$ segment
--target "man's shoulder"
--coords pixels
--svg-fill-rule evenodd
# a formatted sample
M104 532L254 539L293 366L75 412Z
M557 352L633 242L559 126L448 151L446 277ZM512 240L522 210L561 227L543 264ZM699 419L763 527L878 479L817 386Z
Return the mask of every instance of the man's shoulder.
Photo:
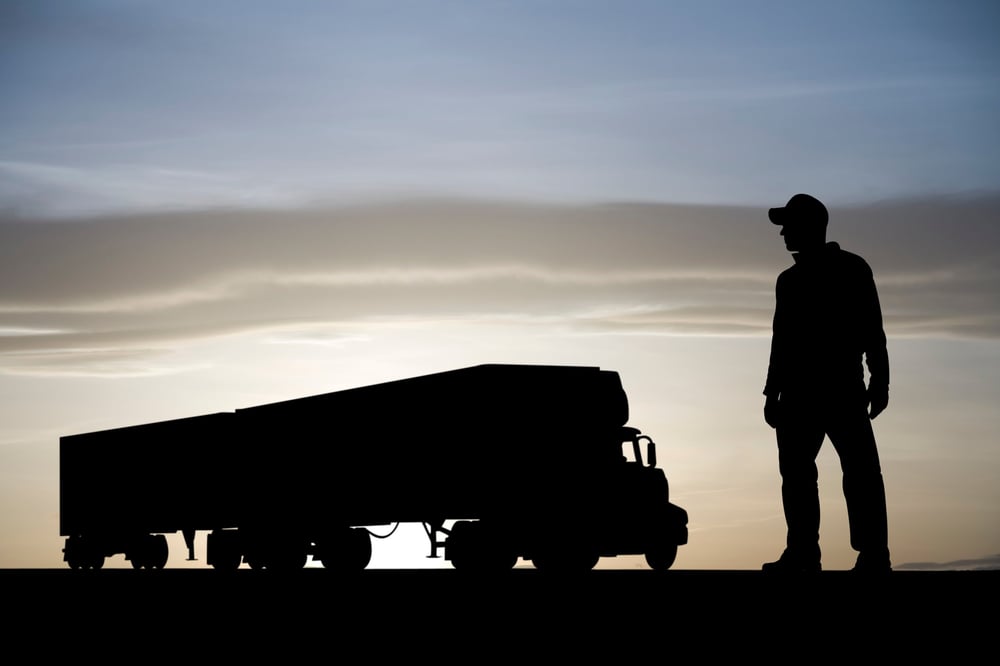
M780 282L786 281L793 278L796 273L798 272L796 264L793 264L782 270L778 275L777 281Z
M831 243L828 249L829 255L839 264L847 268L865 272L872 272L868 263L861 255L843 249L838 243Z
M845 250L837 242L829 242L821 254L810 256L807 261L797 261L780 272L777 279L778 286L804 280L808 281L818 273L833 273L838 275L871 276L873 271L867 261L861 255Z

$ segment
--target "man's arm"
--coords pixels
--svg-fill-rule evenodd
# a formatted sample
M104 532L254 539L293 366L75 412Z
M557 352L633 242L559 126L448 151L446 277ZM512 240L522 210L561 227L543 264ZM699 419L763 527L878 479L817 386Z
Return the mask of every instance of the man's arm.
M763 392L765 396L764 415L765 422L772 428L776 428L779 420L779 400L783 378L783 364L784 342L783 337L785 328L782 293L782 279L779 275L776 286L776 302L772 325L772 339L766 380Z
M865 285L866 291L865 301L866 305L865 332L865 359L869 374L869 382L867 394L869 405L869 415L872 420L886 409L889 397L889 365L886 336L884 330L880 303L874 279L869 269Z
M780 419L780 410L779 399L777 395L766 395L765 403L763 412L765 421L770 427L775 428L779 425Z
M873 420L887 408L889 398L887 386L874 385L869 387L867 396L869 404L869 417Z

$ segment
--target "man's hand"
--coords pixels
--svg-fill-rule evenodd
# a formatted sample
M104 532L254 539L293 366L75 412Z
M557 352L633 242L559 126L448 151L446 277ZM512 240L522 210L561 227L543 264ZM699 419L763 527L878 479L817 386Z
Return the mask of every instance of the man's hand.
M780 409L779 400L777 397L768 395L766 399L764 409L764 418L766 422L770 427L775 428L777 427L780 419Z
M888 386L882 386L874 385L869 387L867 394L869 406L869 417L873 420L886 409L888 402Z

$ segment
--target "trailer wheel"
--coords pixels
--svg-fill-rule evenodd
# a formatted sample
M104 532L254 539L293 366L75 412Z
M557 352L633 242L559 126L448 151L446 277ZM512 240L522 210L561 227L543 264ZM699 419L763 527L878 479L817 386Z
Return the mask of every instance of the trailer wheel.
M129 554L132 567L136 569L163 569L168 560L169 550L165 535L158 535L145 535L137 540Z
M654 570L661 571L667 571L674 563L678 550L677 544L661 544L648 550L645 554L646 563Z
M81 537L68 537L64 549L64 559L72 570L98 570L102 568L105 562L105 557L99 548L92 540Z
M208 562L214 569L221 571L234 571L238 569L243 558L240 548L239 533L234 530L218 530L209 533L207 542Z

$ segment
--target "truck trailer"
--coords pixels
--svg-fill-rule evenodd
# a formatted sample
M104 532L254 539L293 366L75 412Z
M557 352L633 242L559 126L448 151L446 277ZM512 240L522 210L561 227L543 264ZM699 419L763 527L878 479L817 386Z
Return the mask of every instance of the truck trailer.
M373 527L420 522L429 538L430 557L443 556L456 570L505 571L522 559L545 571L591 570L602 556L642 555L652 569L668 570L688 536L686 511L670 501L667 477L657 465L654 440L628 424L628 401L618 373L596 367L487 364L212 414L62 437L60 441L60 535L65 537L64 559L72 569L100 569L106 558L122 553L134 568L161 569L169 559L165 534L182 532L192 560L196 532L207 532L207 564L217 569L293 570L305 566L310 558L333 570L362 570L371 562Z

